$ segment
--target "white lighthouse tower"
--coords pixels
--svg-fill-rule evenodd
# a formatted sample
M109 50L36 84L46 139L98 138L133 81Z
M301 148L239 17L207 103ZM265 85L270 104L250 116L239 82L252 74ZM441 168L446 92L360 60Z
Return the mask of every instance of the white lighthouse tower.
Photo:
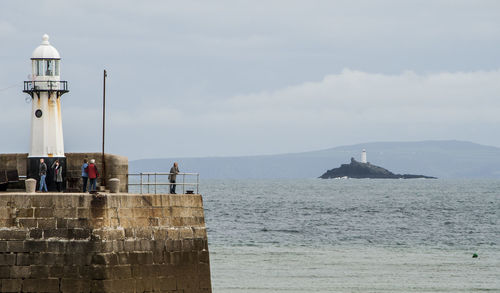
M59 53L49 42L49 37L46 33L42 38L42 43L32 52L32 66L31 81L24 81L24 92L30 94L32 99L31 128L31 142L29 154L29 168L28 173L37 173L39 159L44 158L48 166L55 160L65 161L61 111L61 96L68 92L67 81L60 81L60 57ZM47 179L47 184L51 181Z
M365 163L366 165L367 161L367 157L366 150L364 149L362 150L361 159L361 163Z

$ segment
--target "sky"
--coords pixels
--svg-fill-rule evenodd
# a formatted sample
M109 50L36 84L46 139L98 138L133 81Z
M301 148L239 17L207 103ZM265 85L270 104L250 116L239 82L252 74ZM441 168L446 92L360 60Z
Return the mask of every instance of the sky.
M124 155L131 159L169 157L228 156L300 152L373 141L408 141L456 139L500 147L500 102L500 1L431 0L427 1L374 0L360 1L273 0L259 1L226 0L214 1L79 1L0 1L0 123L3 127L0 139L0 153L29 152L31 108L29 96L22 92L23 81L29 80L31 52L41 43L42 34L48 33L51 43L61 54L61 78L68 81L70 92L61 97L65 152L101 151L102 135L102 77L104 68L108 71L106 99L106 152Z

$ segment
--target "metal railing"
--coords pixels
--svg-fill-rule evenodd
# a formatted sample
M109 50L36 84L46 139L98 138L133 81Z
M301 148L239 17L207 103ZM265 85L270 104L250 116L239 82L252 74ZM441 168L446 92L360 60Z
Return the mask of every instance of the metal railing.
M158 187L165 186L177 185L182 186L182 194L186 194L186 187L191 186L196 189L196 194L200 193L199 192L199 173L177 173L177 179L182 176L182 182L176 179L176 183L170 183L167 177L173 173L157 172L143 172L141 173L137 173L127 174L128 183L128 187L133 186L139 186L139 190L140 194L144 194L145 191L148 191L145 193L151 193L151 189L153 189L155 195L158 191ZM196 177L196 182L186 182L186 176ZM138 178L139 182L135 183L133 178ZM193 193L195 190L188 190L187 189L188 193ZM166 177L166 182L161 180ZM130 193L130 187L129 190Z
M52 91L57 90L63 92L67 92L68 88L67 81L24 81L24 88L23 92L28 92L40 90L41 91Z

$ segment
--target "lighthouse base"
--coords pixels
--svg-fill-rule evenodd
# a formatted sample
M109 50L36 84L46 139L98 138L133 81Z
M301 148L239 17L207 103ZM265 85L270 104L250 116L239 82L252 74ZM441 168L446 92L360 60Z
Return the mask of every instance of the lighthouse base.
M62 167L62 174L63 180L61 183L62 190L65 190L66 186L66 175L67 171L66 162L66 157L28 157L27 172L27 178L32 178L37 180L37 190L39 190L40 182L39 169L40 163L40 159L44 158L44 161L47 166L47 172L46 181L47 187L49 191L57 191L54 175L54 170L52 166L56 160L60 160L59 161Z

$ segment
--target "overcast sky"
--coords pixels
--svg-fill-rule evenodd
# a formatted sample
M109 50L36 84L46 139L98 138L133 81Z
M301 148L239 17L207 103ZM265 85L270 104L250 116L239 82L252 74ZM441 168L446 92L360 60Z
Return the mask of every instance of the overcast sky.
M427 1L290 1L234 1L23 1L0 1L0 126L0 152L29 152L31 107L22 91L23 80L28 80L31 53L40 43L45 32L62 56L62 79L69 82L70 92L62 97L65 152L100 151L101 145L102 70L107 68L107 151L127 156L131 159L158 157L247 155L298 152L372 141L400 141L456 138L500 147L500 1L431 0Z

